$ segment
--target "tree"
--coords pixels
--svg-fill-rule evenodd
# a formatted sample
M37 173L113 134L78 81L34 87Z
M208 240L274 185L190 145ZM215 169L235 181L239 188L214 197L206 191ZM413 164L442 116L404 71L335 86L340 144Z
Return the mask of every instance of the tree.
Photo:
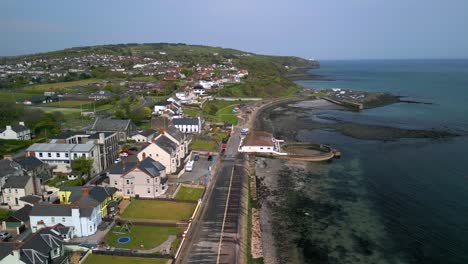
M89 159L88 159L85 157L80 157L80 158L72 160L71 165L72 169L76 171L80 172L87 175L88 176L90 176L90 173L93 167L93 160Z

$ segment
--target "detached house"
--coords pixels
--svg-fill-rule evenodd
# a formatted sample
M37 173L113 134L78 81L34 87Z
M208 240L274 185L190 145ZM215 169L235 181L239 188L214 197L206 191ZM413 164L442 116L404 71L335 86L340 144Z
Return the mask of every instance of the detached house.
M63 225L57 224L57 225L40 229L34 234L23 242L13 243L0 243L0 263L36 264L57 263L55 264L69 263L69 255L65 251L65 240L68 240L71 236L72 229Z
M0 139L6 139L25 140L30 140L31 138L31 133L30 129L25 126L24 122L19 122L19 124L18 125L6 126L6 129L0 131Z
M113 202L115 199L116 188L111 188L94 186L96 187L62 187L59 192L60 204L39 204L34 206L30 214L30 224L33 232L43 227L53 226L59 223L73 228L73 236L82 237L89 236L95 234L99 225L102 221L103 217L114 212Z
M166 169L166 173L170 174L171 173L175 173L180 165L180 158L179 154L178 145L166 136L163 135L155 140L154 142L150 144L139 152L137 156L139 160L143 160L149 157L160 162Z
M155 198L166 192L167 186L166 167L159 162L148 157L138 163L123 162L115 164L109 171L109 182L111 186L118 189L117 194L127 197L134 197Z

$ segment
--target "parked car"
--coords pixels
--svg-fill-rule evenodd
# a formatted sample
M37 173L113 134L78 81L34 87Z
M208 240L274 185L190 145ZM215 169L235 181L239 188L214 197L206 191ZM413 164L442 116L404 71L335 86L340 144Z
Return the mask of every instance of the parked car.
M194 157L194 161L198 161L199 160L199 156L197 155L195 156Z
M123 152L119 154L121 157L127 157L130 155L128 153L124 152Z
M193 160L189 160L191 161L188 161L186 165L185 170L189 172L193 170L194 161Z
M122 161L120 160L122 159L118 158L114 161L114 163L118 163Z
M212 159L212 155L209 155L207 159L209 161L213 160Z
M3 241L10 239L12 236L10 233L6 232L0 232L0 239Z

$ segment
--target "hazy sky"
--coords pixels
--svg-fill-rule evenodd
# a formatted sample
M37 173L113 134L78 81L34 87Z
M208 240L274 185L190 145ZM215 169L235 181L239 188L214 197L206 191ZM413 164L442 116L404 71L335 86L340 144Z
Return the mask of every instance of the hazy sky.
M186 0L111 1L85 0L74 1L54 0L0 0L0 55L13 55L54 50L70 47L112 43L175 42L210 45L235 48L253 52L277 55L295 55L308 58L327 59L408 58L468 58L468 0L290 0L286 1L266 0L200 0L196 1Z

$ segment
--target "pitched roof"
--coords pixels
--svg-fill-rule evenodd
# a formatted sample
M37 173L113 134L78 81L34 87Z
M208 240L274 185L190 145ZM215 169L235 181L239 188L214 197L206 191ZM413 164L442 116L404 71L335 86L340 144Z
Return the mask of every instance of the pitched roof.
M80 206L97 206L102 202L108 197L112 195L116 192L116 188L110 187L93 186L91 187L85 186L87 187L79 186L64 186L60 188L60 191L70 191L71 193L69 198L69 202ZM83 189L88 188L88 195L85 195Z
M167 137L163 135L154 141L154 143L166 152L170 154L172 154L172 152L177 150L177 144L172 141Z
M25 222L29 221L29 216L33 207L30 205L24 205L22 208L14 212L9 218L13 218L17 220Z
M198 125L199 123L199 119L197 118L174 118L172 121L174 125Z
M25 131L30 129L25 126L21 125L12 125L11 128L13 131L17 133L20 132Z
M18 245L18 243L0 243L0 261L10 254Z
M98 131L122 131L127 130L128 126L129 126L131 121L130 119L126 120L110 119L103 119L97 118L92 127L91 130Z
M40 166L44 164L42 161L33 156L30 156L18 162L21 166L21 167L27 171L33 170Z
M14 177L9 177L6 181L3 187L4 188L24 188L27 184L31 178L30 176L12 176Z
M120 162L115 164L110 168L109 173L110 174L125 174L136 166L136 162Z
M141 133L137 133L143 136L147 137L156 133L156 131L152 129L147 129L143 130Z
M175 127L173 126L169 126L166 132L167 133L172 137L179 142L182 142L184 139L184 134L179 130Z
M41 201L43 199L39 196L35 195L26 195L28 196L24 196L19 199L20 200L31 204L35 204Z
M71 205L51 204L37 204L39 205L35 205L31 211L30 216L71 216Z
M51 251L62 246L64 242L58 229L64 226L60 224L54 227L47 227L41 229L35 233L27 240L20 246L20 260L28 264L47 263Z
M150 157L147 157L147 158L140 162L137 166L137 168L149 175L153 177L159 176L161 175L160 172L165 170L166 169L164 165L163 165L159 162L154 160Z
M0 161L0 177L11 174L13 174L21 170L21 166L16 162L8 159L3 159L1 160Z

